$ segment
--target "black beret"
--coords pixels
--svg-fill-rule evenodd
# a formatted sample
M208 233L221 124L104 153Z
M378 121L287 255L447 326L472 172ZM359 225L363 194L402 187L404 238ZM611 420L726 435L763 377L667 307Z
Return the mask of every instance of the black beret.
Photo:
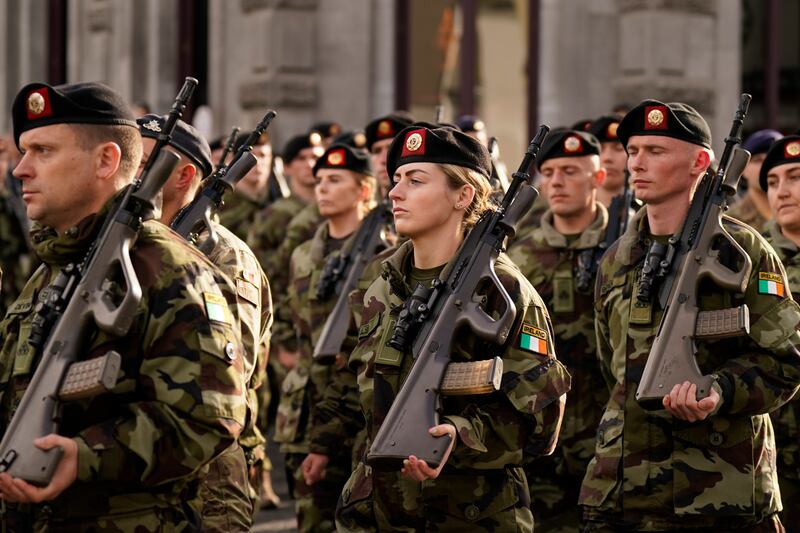
M443 164L451 164L472 169L484 175L487 179L491 176L492 164L488 149L478 140L457 129L449 127L439 127L432 124L419 122L412 125L401 131L395 138L389 149L387 160L387 172L391 179L398 167L408 163L425 162Z
M579 131L588 131L592 124L592 120L588 119L582 119L575 122L569 129ZM568 129L566 128L560 128L563 129Z
M547 159L570 157L581 157L593 155L599 155L601 148L600 143L595 136L587 132L575 130L557 129L552 131L547 135L536 160L536 166L538 170Z
M317 161L313 169L314 176L321 169L343 169L370 176L374 175L373 174L370 163L369 153L362 149L355 148L346 144L332 144Z
M774 142L767 154L760 170L759 181L761 187L765 192L767 189L767 176L769 171L773 168L781 165L793 163L800 163L800 135L791 135L782 138Z
M234 152L238 150L245 142L248 138L251 135L252 131L246 131L238 134L235 139L233 149ZM268 132L264 131L258 138L254 144L254 146L259 146L267 144L271 146L271 140ZM228 141L226 137L224 142ZM224 143L222 146L225 147Z
M356 131L348 131L340 134L333 138L331 144L345 144L355 148L364 149L365 151L367 143L366 136L363 131L358 130Z
M43 83L31 83L22 88L15 97L12 107L13 130L15 143L19 146L19 137L23 132L40 127L56 124L85 124L137 126L134 115L123 98L108 86L92 82L53 86Z
M179 119L176 123L169 145L173 147L196 163L206 177L212 173L213 169L211 158L211 150L207 141L196 128ZM153 114L147 114L137 120L141 136L157 139L163 128L167 117Z
M644 100L625 115L618 126L617 135L625 148L631 136L641 135L666 136L684 141L710 149L712 138L709 126L704 118L692 107L683 103L665 103L655 100Z
M481 119L476 116L472 115L460 115L456 120L456 126L460 129L465 132L474 131L480 131L485 130L485 123Z
M601 143L612 142L619 142L619 138L617 134L617 130L620 122L620 117L615 115L606 115L597 119L591 123L587 131L596 137Z
M365 128L365 133L367 141L367 149L371 150L373 145L379 141L387 139L392 139L402 130L413 123L414 121L410 114L404 111L396 111L396 112L376 119L370 122Z
M770 129L766 129L755 132L747 137L742 144L741 147L751 153L751 155L767 153L774 142L783 137L783 134L775 130Z
M320 134L316 132L293 136L285 145L282 153L282 157L285 164L289 164L295 157L297 157L301 150L308 148L314 148L319 147L321 153L322 147L322 140Z
M330 137L334 137L342 133L343 129L339 123L330 121L322 121L314 124L309 131L309 133L315 132L319 134L324 138Z

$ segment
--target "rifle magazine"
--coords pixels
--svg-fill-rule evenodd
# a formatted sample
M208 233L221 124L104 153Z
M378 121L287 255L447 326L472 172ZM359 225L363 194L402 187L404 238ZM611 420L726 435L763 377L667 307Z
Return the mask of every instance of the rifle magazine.
M440 390L442 395L451 396L489 394L499 390L503 371L503 361L499 356L494 359L461 363L449 363Z
M85 361L70 364L58 393L60 401L71 401L93 397L106 392L115 386L121 367L121 355L115 351L111 351L102 356Z
M750 330L749 309L745 303L738 307L720 310L704 311L699 312L695 327L695 337L705 339L720 339L748 335Z

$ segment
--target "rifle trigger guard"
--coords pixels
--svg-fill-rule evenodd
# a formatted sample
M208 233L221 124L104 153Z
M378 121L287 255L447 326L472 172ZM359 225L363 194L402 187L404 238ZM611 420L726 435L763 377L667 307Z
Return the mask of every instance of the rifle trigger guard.
M732 271L719 262L719 252L715 251L709 254L709 261L702 262L698 271L698 277L708 276L711 279L719 286L725 289L738 292L745 292L752 269L752 260L742 247L730 235L719 223L710 236L711 241L720 236L724 238L736 249L743 261L742 268L738 271Z
M505 343L508 334L516 317L516 305L498 278L494 269L493 260L480 279L490 279L505 302L505 309L499 318L495 320L486 313L480 303L471 298L462 302L464 311L458 315L455 326L465 324L479 337L484 340L500 344Z
M118 262L122 272L127 290L122 300L115 308L109 298L103 298L105 292L102 286L89 286L90 298L88 306L97 325L102 330L120 336L125 335L130 327L137 307L142 297L142 289L130 258L130 237L123 237L114 251L112 256L104 263L110 266ZM105 276L101 282L105 281Z

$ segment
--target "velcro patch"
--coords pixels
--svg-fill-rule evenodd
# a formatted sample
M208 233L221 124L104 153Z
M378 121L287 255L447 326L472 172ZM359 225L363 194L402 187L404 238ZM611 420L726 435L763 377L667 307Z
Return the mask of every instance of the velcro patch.
M766 294L775 295L781 297L785 296L784 282L782 277L778 274L771 272L759 272L758 287L758 294Z
M220 295L204 291L203 296L207 315L210 320L231 325L228 315L229 311L227 301Z
M548 339L547 332L544 330L527 324L523 324L520 334L519 341L519 347L530 352L544 355L548 355Z
M259 292L255 285L249 281L237 277L236 282L237 294L250 303L256 306L260 304Z

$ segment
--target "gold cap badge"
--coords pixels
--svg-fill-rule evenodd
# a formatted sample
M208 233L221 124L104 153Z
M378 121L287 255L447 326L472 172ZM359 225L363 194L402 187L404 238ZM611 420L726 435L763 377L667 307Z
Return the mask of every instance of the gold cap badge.
M565 152L572 153L577 152L581 147L581 142L579 138L575 136L570 136L565 139L564 144L564 148Z
M662 111L658 109L653 109L648 113L647 117L647 121L650 126L658 126L662 124L664 120L664 115Z
M312 132L309 136L309 143L313 146L320 145L322 141L322 139L321 135L317 132Z
M384 120L379 123L377 130L378 135L382 137L394 134L393 133L393 129L390 120Z
M366 136L362 133L359 132L354 135L353 139L353 143L356 147L361 148L365 147L367 143L367 141Z
M617 138L617 131L619 124L618 122L613 122L608 125L607 130L607 136L610 138Z
M43 96L38 92L34 92L29 95L27 102L27 106L30 113L34 115L38 115L44 112L45 108L45 100Z
M327 161L328 165L332 165L337 166L342 164L344 160L344 155L340 151L331 152L328 156Z
M800 141L795 141L787 144L785 148L785 152L788 157L796 157L800 156Z
M405 145L407 150L413 152L418 150L422 144L422 137L420 133L415 132L408 136L407 140Z

